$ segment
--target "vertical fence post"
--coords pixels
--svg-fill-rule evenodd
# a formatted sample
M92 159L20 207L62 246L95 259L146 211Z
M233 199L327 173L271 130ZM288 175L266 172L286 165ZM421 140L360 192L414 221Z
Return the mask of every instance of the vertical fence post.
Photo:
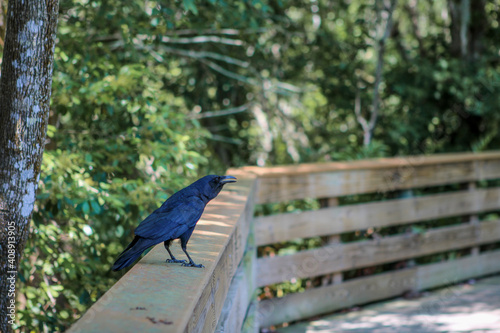
M254 223L252 218L250 226L249 237L247 246L248 256L247 254L248 259L251 263L247 272L250 282L247 286L249 288L248 292L250 293L248 307L244 317L241 331L247 333L258 333L259 329L258 302L256 295L256 282L257 248L255 244L254 231Z
M243 327L248 326L252 327L259 324L250 325L246 324L250 305L255 301L256 282L255 278L256 262L256 249L254 237L254 224L253 219L254 209L255 181L253 177L246 181L254 182L247 197L247 201L244 213L239 220L239 240L236 244L243 252L241 260L238 265L231 280L227 295L223 305L220 317L215 330L216 333L221 333L249 331ZM240 183L245 182L245 177L238 175ZM251 320L256 322L257 318Z
M414 194L413 189L410 189L402 191L399 197L402 198L407 198L407 199L415 197L414 196ZM406 267L414 267L416 264L415 259L411 258L413 259L408 259L406 262ZM411 235L414 231L413 232L410 228L407 232L407 234Z
M321 285L325 286L331 284L338 284L342 283L343 277L342 272L338 272L326 275L322 277ZM324 208L329 207L335 207L339 205L339 200L335 196L331 198L325 198L319 200L320 206ZM331 235L329 236L322 237L324 241L324 245L332 245L340 243L340 235Z
M469 219L469 223L477 227L479 226L479 218L477 214L472 214ZM476 187L476 182L469 182L468 185L468 190L469 192L473 192L476 190L477 186ZM474 246L471 251L471 255L478 255L480 250L479 246Z
M255 243L255 238L254 205L256 193L257 193L256 188L259 184L257 179L248 200L252 200L252 210L248 217L249 221L249 234L247 242L247 254L246 256L250 262L249 268L247 271L249 282L247 285L248 291L250 294L245 315L242 325L241 330L242 333L258 333L260 328L259 319L259 302L256 297L257 285L256 279L257 265L257 246Z

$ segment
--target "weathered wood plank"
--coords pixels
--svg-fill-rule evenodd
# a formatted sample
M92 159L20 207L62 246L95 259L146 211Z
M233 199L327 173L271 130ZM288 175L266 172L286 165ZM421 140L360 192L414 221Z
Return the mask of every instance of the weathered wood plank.
M257 300L253 300L255 301L252 301L248 308L241 332L242 333L259 333L260 331L260 326L258 322L259 316L258 310L259 306L259 302Z
M500 153L497 159L479 160L467 160L468 155L464 155L464 161L449 162L445 164L430 164L427 158L420 160L416 157L405 160L397 159L375 164L371 167L364 169L336 166L338 163L333 164L321 171L317 168L307 173L302 172L278 174L266 173L261 176L256 194L256 203L264 203L281 202L298 199L332 197L366 193L384 192L402 189L425 187L455 183L500 178ZM394 166L395 162L402 164Z
M496 160L500 159L500 150L494 151L475 153L450 153L427 155L420 155L396 157L368 159L348 161L312 163L305 163L293 165L285 165L268 167L246 166L236 169L231 169L227 172L232 174L236 172L243 175L253 174L261 178L273 178L277 176L294 175L325 172L331 172L345 170L376 169L381 169L405 167L409 167L466 162Z
M417 266L416 286L416 290L424 290L440 286L452 284L469 279L500 272L500 250L496 250L455 260L447 261L441 263Z
M391 300L380 301L375 303L363 305L359 310L342 313L335 313L304 320L276 330L280 333L331 333L335 332L350 333L427 333L448 332L452 333L465 332L497 332L500 327L500 275L494 275L490 277L482 277L472 285L465 283L439 286L437 290L426 292L420 297L406 299L401 297Z
M471 225L475 225L479 224L479 218L477 214L474 214L469 217L470 218L469 223L473 224ZM477 189L477 185L476 182L469 182L467 186L469 191L474 191ZM475 255L479 254L480 249L478 248L480 247L476 247L472 249L472 254Z
M237 184L244 187L246 200L246 204L244 210L240 210L234 215L230 210L230 199L220 204L228 206L222 208L221 212L227 217L231 217L238 220L233 227L232 233L223 250L219 254L219 258L218 263L211 277L209 287L205 288L191 315L192 317L189 322L185 332L214 332L224 305L229 287L246 250L248 237L253 217L253 198L252 193L255 183L254 179L243 179L239 178ZM215 226L208 223L204 223L198 227L199 231L205 231L211 235L215 230ZM216 219L217 215L206 214L208 219L212 218Z
M398 235L375 240L364 241L326 246L318 249L299 252L291 255L262 258L258 259L257 283L259 287L296 278L312 277L335 272L372 266L390 262L423 256L429 254L470 247L500 241L500 220L487 221L476 224L466 224L434 229L421 234Z
M291 321L299 320L345 308L357 305L398 296L409 290L423 290L493 273L500 272L500 251L493 251L475 256L471 256L447 262L426 265L350 280L338 285L333 285L310 289L302 293L290 294L282 298L264 300L259 303L259 310L261 327L265 327Z
M404 224L431 219L472 214L500 208L500 188L491 188L471 191L464 191L392 200L319 209L314 211L308 211L297 213L290 213L259 217L255 219L256 244L259 246L293 239L327 235L366 229L372 227L382 227L400 224Z
M213 332L233 275L242 257L248 235L248 229L253 211L252 201L248 201L255 180L249 179L239 181L222 193L208 205L190 240L189 251L194 260L205 265L205 269L186 268L179 265L164 263L167 256L161 243L142 259L102 297L70 328L70 332ZM182 258L180 247L174 246L173 250L175 254Z
M325 286L331 284L331 283L336 284L340 284L343 279L342 273L336 272L338 273L329 274L322 277L322 285ZM341 241L340 235L331 235L322 237L325 244L323 245L328 245L332 246L337 245L342 242ZM339 201L338 198L326 198L328 199L323 199L319 201L322 208L323 207L335 207L339 205Z
M250 304L255 299L256 279L255 273L256 269L256 248L254 242L253 232L250 231L246 252L234 276L227 294L221 314L215 332L219 333L228 332L240 332Z
M356 305L400 295L414 287L416 273L414 269L407 269L394 272L382 274L350 280L337 285L309 289L301 293L289 294L281 298L270 299L261 301L259 305L259 312L260 316L259 321L262 327L303 319Z

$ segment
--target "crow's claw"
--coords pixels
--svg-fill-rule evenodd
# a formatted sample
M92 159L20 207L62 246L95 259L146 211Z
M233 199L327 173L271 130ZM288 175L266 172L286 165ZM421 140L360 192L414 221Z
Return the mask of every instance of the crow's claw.
M191 263L184 262L186 263L182 263L182 266L189 267L205 268L204 267L204 265L200 264L196 264L193 262L189 262Z
M184 264L187 263L186 260L170 259L166 259L166 262L169 263L180 263Z

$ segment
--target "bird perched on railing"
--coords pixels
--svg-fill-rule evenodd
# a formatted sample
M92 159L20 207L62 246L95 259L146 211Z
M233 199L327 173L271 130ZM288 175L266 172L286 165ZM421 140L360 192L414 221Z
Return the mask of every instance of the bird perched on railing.
M171 258L166 260L166 262L173 263L182 263L183 266L198 267L205 267L200 264L195 264L187 252L186 247L192 233L208 202L216 197L222 189L225 184L229 183L236 182L236 178L232 176L225 176L209 175L200 179L183 189L174 194L163 203L161 207L156 210L144 220L139 225L135 230L135 238L119 256L112 268L115 272L129 266L147 249L159 243L164 242L164 245ZM169 248L172 241L179 238L181 242L181 247L190 262L176 259L172 254Z

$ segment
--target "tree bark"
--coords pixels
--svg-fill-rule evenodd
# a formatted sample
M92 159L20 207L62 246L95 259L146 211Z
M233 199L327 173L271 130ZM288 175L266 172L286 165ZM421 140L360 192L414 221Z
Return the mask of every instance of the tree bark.
M448 8L451 20L450 25L451 44L450 45L450 54L454 57L459 57L461 50L460 27L461 27L460 20L461 15L460 14L460 7L456 0L448 0Z
M469 50L468 43L469 43L468 34L470 18L470 0L461 0L461 7L460 30L461 52L461 57L466 58L468 54L468 48Z
M29 224L35 200L45 142L49 109L58 7L58 0L8 0L7 29L4 48L0 81L0 332L11 332L15 317L15 283L20 260L29 232Z
M468 0L448 0L448 6L451 18L450 27L451 39L450 52L452 56L458 58L459 56L470 61L479 57L482 47L482 39L483 35L486 30L486 25L485 0L472 1Z

